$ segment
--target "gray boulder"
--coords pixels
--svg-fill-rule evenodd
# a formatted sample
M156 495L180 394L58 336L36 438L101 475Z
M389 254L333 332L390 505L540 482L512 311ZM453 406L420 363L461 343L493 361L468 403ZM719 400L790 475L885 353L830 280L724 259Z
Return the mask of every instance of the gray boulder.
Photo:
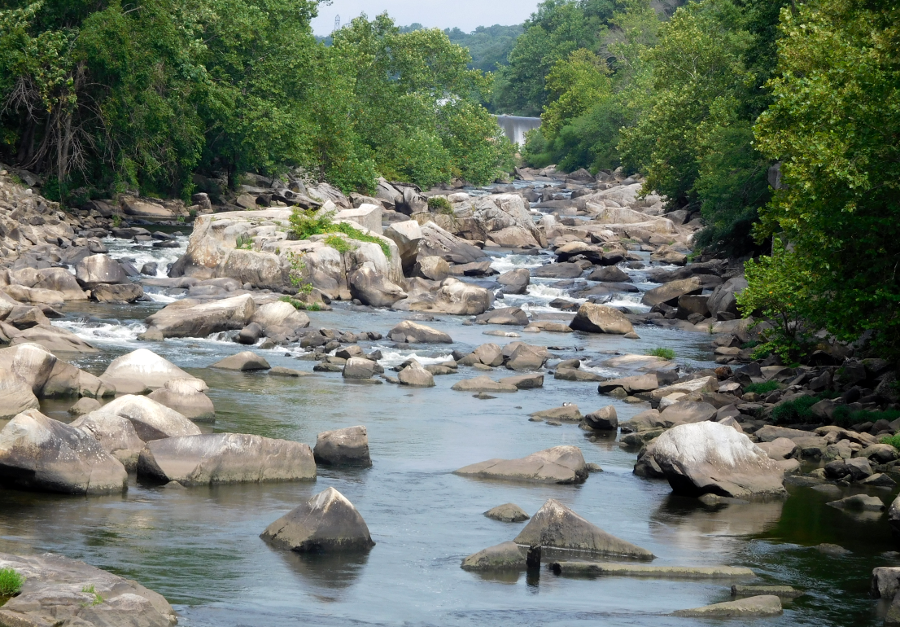
M664 409L660 415L660 420L663 425L667 427L679 425L706 421L714 419L717 415L717 411L715 407L709 403L683 400L669 406Z
M618 420L617 413L614 406L610 405L588 414L584 416L583 425L587 428L592 430L607 431L615 431L618 427Z
M151 393L148 398L178 412L190 420L200 422L211 422L215 420L215 411L212 401L204 392L206 385L198 379L192 378L188 379L174 379L167 381L164 387Z
M245 372L252 371L269 370L271 367L267 361L262 357L250 351L244 351L225 358L211 365L210 368L215 368Z
M398 375L398 379L402 385L406 385L412 387L434 387L435 383L432 373L424 369L416 360L412 360L410 364L401 370Z
M885 507L883 502L878 497L861 494L856 494L834 501L826 503L830 506L839 509L862 511L884 511Z
M469 556L464 559L461 566L464 570L476 571L524 570L527 566L527 547L521 547L514 542L509 541L485 549Z
M140 455L137 467L138 475L164 483L176 481L185 486L276 481L316 480L316 469L312 452L307 444L246 434L223 433L169 438L149 442Z
M507 503L493 508L483 513L486 517L503 522L509 522L513 523L527 520L531 517L523 510L519 506L512 503Z
M149 388L156 389L164 387L168 381L178 379L186 379L196 381L198 385L202 386L202 392L207 389L205 383L193 377L167 360L147 349L139 349L121 356L112 361L100 377L103 381L112 386L120 393L132 393Z
M392 282L370 262L367 261L348 276L351 295L366 305L377 307L390 307L396 302L407 297L406 292L399 286Z
M124 304L133 303L145 295L143 289L140 284L132 283L123 283L121 284L100 284L95 286L91 291L91 296L93 300L102 303Z
M588 472L581 450L574 446L559 446L537 452L523 458L510 460L500 459L493 459L463 467L455 471L454 474L478 478L529 482L536 483L567 484L584 482L587 478Z
M502 291L507 294L525 294L530 283L530 274L527 268L520 268L502 273L497 278L498 283L502 286Z
M534 419L545 420L555 420L565 422L578 422L582 420L582 415L577 405L569 403L559 407L535 412L529 415Z
M260 537L279 547L299 552L328 552L369 550L374 544L365 521L350 501L332 487L316 495L270 525Z
M740 293L749 286L744 276L735 277L716 287L711 294L707 302L707 306L711 316L715 318L721 313L728 313L738 316L739 314L737 307L736 295Z
M170 304L146 319L147 326L161 334L163 338L178 337L205 337L216 332L240 330L249 323L256 311L256 304L249 294L241 295L214 301L202 301L194 299L184 299Z
M22 412L33 409L39 409L40 403L34 394L31 386L8 369L0 368L0 420L8 420Z
M649 392L657 389L659 385L657 377L653 372L648 374L638 375L614 379L610 379L600 382L598 386L598 393L607 394L618 388L624 389L629 395L644 392Z
M421 324L407 320L398 324L388 332L388 337L391 341L399 343L452 343L453 341L449 335L445 333Z
M534 373L532 374L528 374L502 378L498 381L501 384L514 386L518 389L535 389L543 387L543 382L544 378L543 374Z
M288 302L278 301L261 305L251 317L251 323L257 323L267 333L280 327L286 327L291 330L305 328L310 325L310 320L306 312L298 310Z
M515 392L519 389L515 384L495 381L486 376L482 375L471 379L466 379L459 381L450 388L455 391L474 392Z
M370 379L377 373L380 367L375 361L360 357L350 357L344 365L342 372L343 379Z
M335 466L357 466L370 467L372 464L370 456L366 426L355 426L347 428L323 432L318 434L314 452L315 461L320 464Z
M125 491L127 484L127 473L123 464L105 452L99 442L83 431L49 418L35 410L28 410L16 416L0 432L0 482L15 488L73 494L105 494Z
M634 332L633 326L623 313L616 309L607 306L589 303L583 303L569 326L574 330L596 333L615 334L623 335Z
M686 295L691 295L700 294L703 288L699 277L691 277L691 278L673 281L664 284L645 293L642 299L643 304L651 307L662 304L670 305L674 307L678 305L679 298Z
M139 438L132 422L125 418L113 413L105 413L101 411L95 411L80 417L71 423L70 426L81 430L97 440L107 453L122 463L127 471L134 471L137 465L138 458L145 445L144 441Z
M100 284L124 284L129 282L127 275L119 262L104 254L99 254L86 257L76 264L76 280L83 288L92 290Z
M194 435L200 435L200 430L196 425L179 413L147 397L135 395L127 395L117 398L88 416L94 416L98 414L111 414L130 420L139 438L146 442L164 438Z
M642 559L653 559L654 555L647 550L611 535L588 521L561 503L549 498L514 540L518 544L529 546L539 545L545 547L583 551L605 555L611 555Z

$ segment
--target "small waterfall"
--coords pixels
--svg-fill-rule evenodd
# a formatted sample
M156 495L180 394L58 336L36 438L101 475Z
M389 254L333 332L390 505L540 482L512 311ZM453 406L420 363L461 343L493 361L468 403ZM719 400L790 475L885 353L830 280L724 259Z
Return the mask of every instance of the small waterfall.
M525 144L525 132L541 127L541 119L536 117L511 116L507 115L497 115L496 118L499 125L503 130L505 134L512 143L520 146Z

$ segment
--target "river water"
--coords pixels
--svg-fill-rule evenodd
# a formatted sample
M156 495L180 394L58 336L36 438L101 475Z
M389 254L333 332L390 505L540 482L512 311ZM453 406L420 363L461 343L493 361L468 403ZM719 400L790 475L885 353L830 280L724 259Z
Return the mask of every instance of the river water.
M642 479L631 474L636 452L622 450L613 438L590 437L573 424L557 426L527 421L529 413L573 401L585 414L612 402L622 421L647 407L598 396L595 384L563 381L546 374L544 387L484 400L449 389L456 380L482 374L462 366L458 375L436 377L436 388L412 389L386 384L351 383L330 372L296 379L208 370L210 363L244 349L222 337L139 343L144 318L172 297L161 294L155 302L123 307L83 304L67 307L62 324L105 350L77 364L98 374L116 356L145 346L207 381L218 414L214 429L315 443L317 432L360 424L367 426L374 467L363 470L320 470L317 482L226 486L177 490L139 484L133 478L125 495L81 498L0 490L0 551L16 553L54 551L134 579L166 596L180 613L180 624L196 627L319 625L687 625L697 621L666 616L667 612L730 599L729 584L620 578L584 579L525 575L483 576L460 569L464 556L515 537L525 523L507 524L484 518L484 510L511 501L533 514L549 498L556 498L606 531L652 551L661 565L744 565L755 569L762 581L794 585L808 594L787 605L783 617L756 621L761 625L877 625L884 608L867 597L868 579L873 566L900 565L883 515L853 516L824 505L838 496L792 485L787 500L712 508L671 495L666 482ZM485 336L485 330L520 331L517 327L465 326L461 317L443 316L425 323L451 334L453 346L397 348L384 341L363 344L364 349L381 348L387 367L415 354L425 362L444 360L452 349L467 350L487 341L502 344L518 339L551 347L560 358L581 357L598 373L622 374L600 363L617 353L642 353L659 346L672 348L686 367L710 367L713 358L709 335L640 326L640 340L581 334L522 334L521 338ZM303 501L332 485L356 504L377 544L367 556L308 558L271 548L258 537L267 525ZM450 474L456 468L490 458L517 458L561 443L580 446L586 459L604 468L579 486L544 486L471 480ZM385 333L408 315L338 304L333 312L310 312L314 327ZM561 292L550 279L532 286L532 294L506 300L539 313ZM315 362L300 359L300 349L255 349L272 364L311 372ZM494 264L503 269L547 263L549 256L498 256ZM852 552L843 558L826 555L813 547L824 542L839 544ZM42 408L51 416L68 422L67 403L48 403ZM116 256L130 255L126 242L110 240L107 244ZM893 494L874 491L888 503ZM165 261L166 252L147 252Z

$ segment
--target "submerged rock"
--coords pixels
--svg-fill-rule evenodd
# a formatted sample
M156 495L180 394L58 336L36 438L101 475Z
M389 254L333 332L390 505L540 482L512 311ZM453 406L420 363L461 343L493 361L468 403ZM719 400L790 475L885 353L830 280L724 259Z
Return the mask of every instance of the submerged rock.
M321 464L337 466L347 465L368 467L372 465L369 449L366 426L355 426L342 429L327 431L318 434L314 452L315 461Z
M312 452L307 444L246 434L223 433L169 438L149 442L140 455L137 467L138 475L162 482L176 481L185 486L273 481L316 480L316 469Z
M511 503L507 503L493 508L485 512L483 516L503 522L521 522L530 518L528 514L517 505Z
M774 595L759 595L735 601L714 604L696 608L675 611L672 615L684 617L709 618L744 618L778 616L783 612L782 605L779 597Z
M572 446L556 446L519 459L506 460L502 459L493 459L463 467L453 472L455 474L479 478L561 484L578 483L586 480L588 473L580 448Z
M475 571L510 570L524 570L527 566L527 548L520 546L514 542L509 541L485 549L469 556L464 559L461 566L464 570Z
M513 541L519 544L530 546L539 545L547 547L585 551L606 555L614 555L642 559L653 559L654 555L647 550L613 536L583 518L561 503L553 499L548 500Z
M127 484L127 473L124 466L105 451L97 440L81 430L49 418L36 410L29 410L16 416L0 432L0 483L21 489L56 492L68 494L105 494L125 491Z
M827 505L838 509L842 509L860 511L884 511L885 507L884 503L878 497L861 494L849 496L836 501L828 502Z
M374 544L365 521L350 501L334 488L330 488L318 494L274 522L260 536L276 546L299 552L324 552L369 550Z

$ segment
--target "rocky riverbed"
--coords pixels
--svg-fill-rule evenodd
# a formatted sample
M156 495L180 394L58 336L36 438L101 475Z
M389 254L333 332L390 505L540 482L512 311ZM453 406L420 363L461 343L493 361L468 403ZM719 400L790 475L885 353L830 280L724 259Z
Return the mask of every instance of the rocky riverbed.
M326 186L257 180L217 207L201 196L192 209L130 197L68 213L5 178L1 188L4 268L0 273L0 446L0 552L22 557L50 551L132 579L166 597L186 625L398 623L423 624L530 623L686 624L697 616L758 616L760 624L880 624L895 593L888 584L877 602L868 594L872 568L900 565L891 531L897 450L878 441L897 424L833 424L836 408L877 410L891 407L890 369L875 361L856 361L846 347L824 344L816 362L796 369L749 359L755 331L737 317L733 294L742 288L740 267L718 259L686 260L698 223L688 214L662 215L661 199L636 196L641 183L611 174L561 173L522 171L515 185L422 192L383 181L376 197L344 197ZM303 242L289 237L290 205L330 209L385 243L358 243L342 254L318 236ZM310 291L305 312L279 299L293 294L291 254L302 255ZM812 420L773 425L775 409L813 394ZM673 361L646 355L657 347L674 350ZM733 584L748 600L731 604ZM482 514L504 503L508 516Z

